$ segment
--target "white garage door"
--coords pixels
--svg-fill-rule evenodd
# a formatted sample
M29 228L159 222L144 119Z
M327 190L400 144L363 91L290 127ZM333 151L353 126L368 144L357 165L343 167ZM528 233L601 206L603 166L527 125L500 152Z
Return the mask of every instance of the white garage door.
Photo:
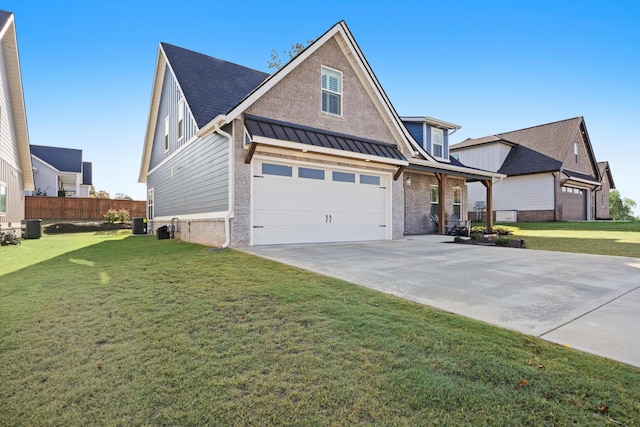
M389 186L390 174L381 174L365 171L334 169L315 165L304 165L280 163L268 161L258 161L255 165L253 181L253 245L298 243L380 240L387 239L388 222Z

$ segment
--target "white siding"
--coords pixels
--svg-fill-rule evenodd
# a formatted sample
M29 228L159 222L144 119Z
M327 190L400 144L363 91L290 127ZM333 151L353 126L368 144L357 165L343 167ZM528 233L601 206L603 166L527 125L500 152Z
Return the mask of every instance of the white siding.
M17 145L13 120L12 119L13 115L12 110L5 58L4 49L2 43L0 43L0 157L14 169L20 170L18 159Z
M509 177L493 185L493 210L517 210L521 211L530 210L550 210L554 209L554 181L553 174L543 174ZM473 210L476 201L486 201L486 188L480 183L468 183L468 202L469 210Z
M495 172L499 170L508 154L511 148L510 146L500 143L484 145L481 146L468 148L458 152L460 162L468 166Z
M32 162L33 166L36 170L34 173L35 190L34 195L39 191L42 193L46 193L47 196L57 197L58 181L58 176L57 171L53 169L48 165L42 162L36 158L32 157Z

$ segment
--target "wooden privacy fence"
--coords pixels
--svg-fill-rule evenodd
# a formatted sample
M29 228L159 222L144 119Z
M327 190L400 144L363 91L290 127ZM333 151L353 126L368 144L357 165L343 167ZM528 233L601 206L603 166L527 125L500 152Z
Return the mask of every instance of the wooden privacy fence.
M75 220L105 220L104 215L109 209L118 210L127 210L132 218L137 217L146 217L146 201L123 200L92 198L56 197L47 197L25 196L25 219L39 219L48 220L52 219Z

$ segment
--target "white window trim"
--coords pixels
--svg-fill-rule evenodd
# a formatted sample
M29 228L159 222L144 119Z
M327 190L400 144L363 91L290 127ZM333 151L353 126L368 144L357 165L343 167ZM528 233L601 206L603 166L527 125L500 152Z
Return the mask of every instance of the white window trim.
M429 199L430 207L430 213L433 209L433 206L438 206L440 202L439 199L439 186L437 185L430 185L429 187L429 191L430 201ZM434 188L436 189L435 193L436 201L432 200L431 198L431 194L433 194L432 189Z
M185 133L184 110L184 100L180 100L178 103L178 110L177 114L178 118L177 122L178 142L184 141L185 137Z
M320 109L323 114L325 114L336 117L343 117L343 106L344 86L344 82L343 73L340 71L327 66L322 65L321 68L321 80L320 78L321 86ZM329 111L324 111L322 108L322 93L326 91L328 93L334 94L339 96L340 106L339 104L340 113L336 114ZM325 74L324 70L326 70L337 73L340 77L340 92L333 91L328 88L326 89L322 87L322 75Z
M0 181L0 188L4 188L4 192L5 204L4 211L0 211L0 215L6 215L7 211L8 200L8 188L6 183L2 181ZM2 196L1 193L0 196Z
M435 157L440 158L444 158L444 133L443 129L437 128L432 126L431 129L431 154ZM438 145L441 147L441 154L442 155L438 156L435 154L435 146ZM434 135L439 134L441 138L440 137L441 143L436 145Z
M154 188L150 188L147 192L147 219L152 220L155 213L154 206Z
M458 206L460 207L459 217L458 219L462 220L463 209L462 211L463 201L463 196L462 187L458 186L457 186L453 188L453 210L455 210L455 207ZM456 191L460 191L460 197L458 202L456 202L455 195Z
M169 123L169 116L167 115L165 119L164 128L164 151L165 153L169 151L170 142L169 133L169 128L170 130Z
M574 152L575 164L579 164L579 145L578 143L574 143Z

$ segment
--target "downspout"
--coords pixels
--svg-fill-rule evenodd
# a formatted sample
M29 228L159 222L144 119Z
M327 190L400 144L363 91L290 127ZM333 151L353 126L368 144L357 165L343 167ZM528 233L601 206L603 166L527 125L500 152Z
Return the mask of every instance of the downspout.
M558 172L552 172L552 174L554 178L554 200L553 221L557 221L557 216L558 196Z
M229 206L224 218L225 230L225 241L220 248L224 249L229 246L231 237L230 234L230 216L232 215L234 206L234 194L233 190L234 186L233 183L234 175L233 136L230 134L222 130L218 122L214 127L214 132L226 137L229 141Z

